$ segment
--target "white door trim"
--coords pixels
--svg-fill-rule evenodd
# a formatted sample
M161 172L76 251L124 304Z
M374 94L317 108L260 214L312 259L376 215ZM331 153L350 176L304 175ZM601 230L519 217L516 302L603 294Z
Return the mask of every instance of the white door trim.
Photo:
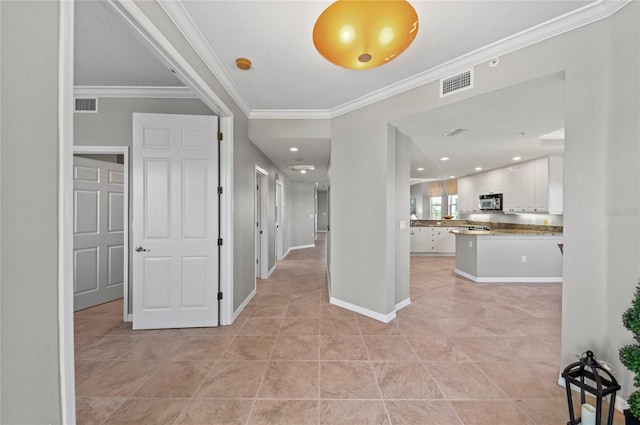
M73 154L120 154L124 156L124 200L123 211L124 217L123 221L124 225L123 236L124 253L123 270L124 275L123 279L123 321L128 322L130 318L128 314L129 302L129 242L130 238L129 229L129 148L126 146L73 146Z
M71 283L73 279L73 216L72 175L73 153L73 90L74 0L59 3L59 87L58 110L59 132L58 137L59 153L58 212L58 302L59 358L62 423L75 423L75 388L73 312L73 289ZM133 2L122 0L111 0L107 2L137 33L141 42L167 66L175 71L178 78L220 117L220 130L224 135L221 151L222 164L220 169L224 192L221 201L222 236L224 240L221 267L221 287L224 297L221 303L221 324L227 325L233 323L233 112L179 53L157 28Z
M59 17L58 114L58 236L58 310L59 362L61 418L63 424L76 424L75 383L74 352L73 295L73 127L73 114L74 20L74 1L59 2Z
M268 178L267 180L268 172L256 164L255 169L256 175L260 174L260 181L258 182L256 176L256 183L260 186L256 196L260 196L260 229L263 231L260 243L260 257L259 278L264 279L268 278L269 273L268 264L268 253L269 227L266 225L268 220ZM257 239L257 233L253 235Z
M282 181L276 179L276 197L277 210L275 219L278 226L274 239L276 240L275 247L275 253L276 261L281 261L284 257L284 227L283 225L285 221L284 198L285 200L284 191L284 185ZM280 204L278 204L278 189L280 193Z

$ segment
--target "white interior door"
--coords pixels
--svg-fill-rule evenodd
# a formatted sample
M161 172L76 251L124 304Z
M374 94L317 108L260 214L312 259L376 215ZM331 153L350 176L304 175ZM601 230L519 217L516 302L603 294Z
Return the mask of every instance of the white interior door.
M124 199L124 168L122 164L74 156L73 176L74 184L73 194L74 204L74 246L73 250L74 278L74 311L76 311L118 299L123 297L124 275L124 226L125 222Z
M256 181L255 204L255 217L256 227L255 238L256 248L255 246L256 265L255 274L256 278L262 278L261 271L261 262L262 260L261 255L262 251L261 249L262 241L261 214L261 191L260 193L261 175L258 173L256 173Z
M283 186L281 182L276 182L276 245L276 256L277 260L282 260L283 254Z
M218 222L217 175L218 163L217 118L212 116L198 116L133 113L133 246L133 329L146 329L217 326L218 322L218 258L217 254Z

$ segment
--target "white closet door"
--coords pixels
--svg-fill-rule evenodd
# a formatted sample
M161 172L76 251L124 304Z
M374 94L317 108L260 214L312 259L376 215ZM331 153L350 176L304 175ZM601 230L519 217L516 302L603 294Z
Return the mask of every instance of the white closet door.
M123 297L124 269L124 169L122 164L74 156L74 277L74 311L87 308Z

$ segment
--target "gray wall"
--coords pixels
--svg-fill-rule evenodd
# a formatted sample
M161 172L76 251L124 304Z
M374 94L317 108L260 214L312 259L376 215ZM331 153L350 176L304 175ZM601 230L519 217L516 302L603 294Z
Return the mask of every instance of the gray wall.
M315 185L311 183L293 182L290 184L291 190L291 211L290 215L291 233L290 247L306 246L315 244Z
M396 195L395 206L396 210L395 237L395 305L410 298L410 213L409 209L410 191L410 178L411 138L401 132L397 132L396 139Z
M318 231L324 231L328 230L329 217L328 216L328 194L326 190L317 190L318 215Z
M58 329L58 267L58 194L58 44L59 8L56 2L1 1L0 6L0 50L1 54L0 83L1 159L0 168L1 284L0 302L1 318L1 424L59 424L61 420Z
M98 113L74 113L74 146L123 146L132 147L132 116L133 112L144 113L154 113L200 115L215 115L200 99L149 99L127 98L99 98L99 104ZM132 314L133 298L133 269L129 267L129 302L128 311ZM132 183L130 177L129 188L129 203L130 212L133 205L132 190ZM129 230L130 245L135 245L131 237L132 228L130 215ZM131 168L131 149L129 150L129 176L133 176ZM132 264L133 251L129 250L129 264Z

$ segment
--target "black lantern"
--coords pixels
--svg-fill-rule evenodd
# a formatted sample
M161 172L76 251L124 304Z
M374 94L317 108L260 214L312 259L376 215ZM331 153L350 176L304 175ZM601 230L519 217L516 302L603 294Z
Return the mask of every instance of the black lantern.
M561 376L565 379L570 419L567 425L577 425L582 422L582 418L575 418L572 396L571 385L580 388L580 396L581 404L585 404L585 396L587 392L595 396L596 400L595 425L601 425L602 413L602 404L603 398L611 394L607 425L612 425L613 421L615 394L621 388L611 373L600 365L592 351L588 351L582 355L578 362L573 363L566 367Z

